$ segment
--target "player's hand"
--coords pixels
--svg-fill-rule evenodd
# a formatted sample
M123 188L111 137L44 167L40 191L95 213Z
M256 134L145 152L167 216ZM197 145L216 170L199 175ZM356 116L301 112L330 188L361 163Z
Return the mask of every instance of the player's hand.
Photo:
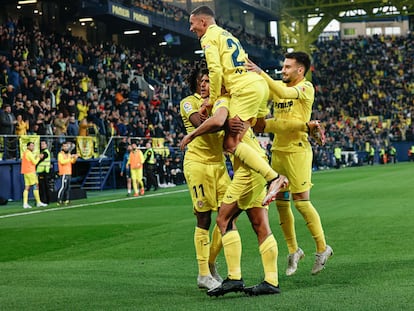
M190 135L188 134L184 136L180 143L180 150L183 151L188 144L193 140L193 137Z
M248 58L244 64L244 66L248 71L252 71L255 72L259 74L261 74L262 70L261 68L254 63L249 59Z
M120 172L120 176L122 177L123 176L123 172Z
M234 117L227 120L227 124L228 130L231 136L235 136L243 132L244 130L244 122L237 116Z
M209 116L211 109L211 104L209 104L209 97L205 98L199 110L199 113L201 122L204 122Z

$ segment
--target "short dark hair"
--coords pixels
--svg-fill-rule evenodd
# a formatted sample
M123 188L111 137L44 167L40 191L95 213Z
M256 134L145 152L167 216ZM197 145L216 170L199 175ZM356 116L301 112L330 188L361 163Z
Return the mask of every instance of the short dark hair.
M32 144L34 144L34 142L28 142L27 145L27 147Z
M206 15L210 16L214 18L215 16L215 14L213 10L208 6L203 5L196 8L191 12L191 15Z
M304 66L305 68L305 73L303 74L307 75L306 74L310 68L311 62L310 58L308 54L304 52L299 51L297 52L293 52L287 53L285 54L285 58L291 59L295 59L297 63L298 63Z
M208 75L208 71L206 62L202 60L202 61L196 63L190 73L187 80L188 80L189 87L192 93L196 93L198 86L199 80L202 75L206 74L206 69Z

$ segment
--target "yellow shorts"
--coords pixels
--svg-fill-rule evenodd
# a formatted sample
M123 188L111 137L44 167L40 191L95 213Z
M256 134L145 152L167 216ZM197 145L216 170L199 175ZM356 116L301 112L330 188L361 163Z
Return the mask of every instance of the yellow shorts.
M237 201L239 209L245 210L254 207L262 207L262 202L266 194L266 182L265 178L242 163L238 158L234 157L233 167L234 169L234 175L231 183L226 192L223 202L227 204L230 204ZM266 154L259 144L252 130L250 128L243 137L242 142L247 144L257 151L256 157L261 157L267 160Z
M267 208L267 206L262 206L262 202L266 194L266 182L264 178L259 174L255 172L243 164L240 164L234 173L233 179L231 183L227 189L226 193L223 199L223 203L228 204L232 203L237 202L238 208L242 210L246 210L255 207L260 207ZM236 157L235 162L239 161Z
M313 156L312 151L308 151L292 153L273 150L272 155L272 168L277 172L287 177L289 181L289 185L287 189L283 189L282 191L289 191L292 193L301 193L309 190L313 185L311 181L312 165L312 160Z
M252 83L246 86L242 89L237 90L232 92L230 101L229 110L229 117L231 118L237 115L241 120L246 121L253 118L254 122L253 123L254 125L256 118L265 117L268 113L267 103L269 98L269 89L267 84L265 80L261 81L259 80Z
M36 173L26 173L28 174L24 174L24 180L25 186L30 186L37 185L38 183L38 177Z
M142 180L143 178L143 169L141 168L137 169L130 169L131 179L134 180Z
M194 211L201 212L216 211L220 205L227 188L231 181L226 168L225 163L203 163L185 159L184 164L184 173L191 196Z

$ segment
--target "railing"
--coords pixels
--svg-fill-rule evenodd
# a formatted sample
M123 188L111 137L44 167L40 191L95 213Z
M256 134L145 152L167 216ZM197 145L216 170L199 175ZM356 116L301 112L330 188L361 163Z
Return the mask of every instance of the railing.
M40 149L40 141L46 141L51 155L52 159L56 159L63 142L72 142L74 147L71 153L78 153L82 159L101 158L110 158L115 159L122 150L128 143L135 142L143 147L150 139L142 137L129 137L115 136L109 137L109 140L104 136L97 135L93 136L63 136L47 135L43 136L35 135L25 135L21 136L17 135L2 135L0 138L0 161L11 161L20 160L22 152L25 150L28 142L33 142L35 145L35 153L39 153Z

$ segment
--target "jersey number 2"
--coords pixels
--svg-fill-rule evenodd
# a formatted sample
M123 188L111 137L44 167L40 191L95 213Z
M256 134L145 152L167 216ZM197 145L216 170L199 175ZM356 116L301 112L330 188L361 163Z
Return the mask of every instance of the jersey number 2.
M232 54L232 60L234 67L239 67L244 65L244 61L238 61L238 59L240 52L241 47L239 43L234 41L233 39L227 39L227 45L230 50L234 45L235 49Z

